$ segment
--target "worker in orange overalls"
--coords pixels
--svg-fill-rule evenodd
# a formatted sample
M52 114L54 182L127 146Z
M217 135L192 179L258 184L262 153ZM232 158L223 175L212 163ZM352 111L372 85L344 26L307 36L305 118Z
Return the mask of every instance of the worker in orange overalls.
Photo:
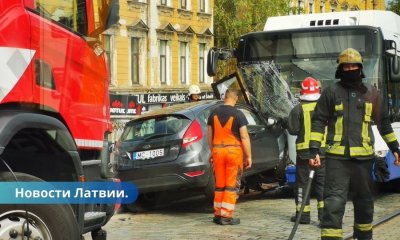
M234 107L238 99L238 91L234 89L228 89L225 94L224 99L224 104L216 108L210 115L208 119L208 136L209 144L212 154L212 161L216 180L215 185L214 208L214 215L213 222L222 225L235 225L240 223L240 218L233 218L233 213L238 196L238 192L240 187L240 181L243 171L243 152L245 157L245 165L246 169L251 167L252 162L250 141L246 126L248 122L243 113Z

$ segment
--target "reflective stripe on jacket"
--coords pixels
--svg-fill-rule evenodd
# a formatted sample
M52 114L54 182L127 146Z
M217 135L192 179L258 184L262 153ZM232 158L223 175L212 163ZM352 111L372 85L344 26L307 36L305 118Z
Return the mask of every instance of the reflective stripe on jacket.
M300 133L297 137L296 144L296 150L300 150L309 149L309 144L311 132L311 118L315 108L316 104L316 102L312 102L310 103L305 103L301 105L302 109L303 119L303 128L302 128ZM325 141L321 141L321 147L325 147Z
M310 147L315 148L319 148L323 139L323 135L326 124L328 125L328 132L326 141L327 145L326 152L328 154L339 156L363 159L371 158L374 154L374 138L371 126L372 122L376 123L379 131L390 148L398 147L397 139L394 134L386 108L381 102L378 90L371 85L363 83L366 87L367 91L363 94L360 90L345 88L338 82L327 87L323 92L317 103L314 114L312 118L312 131L310 137Z
M302 102L295 106L292 110L289 115L288 122L288 130L290 134L297 136L296 141L296 149L298 157L306 159L310 158L309 157L309 144L311 133L311 121L314 110L317 102ZM325 147L325 141L323 140L320 147ZM320 154L325 155L324 149L321 149Z

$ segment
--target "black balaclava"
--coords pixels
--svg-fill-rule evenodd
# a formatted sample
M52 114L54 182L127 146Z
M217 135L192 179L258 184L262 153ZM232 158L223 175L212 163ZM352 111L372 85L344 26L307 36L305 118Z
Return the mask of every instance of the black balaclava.
M367 89L363 83L362 84L362 80L365 76L362 70L362 66L361 66L357 69L354 70L344 71L342 66L339 66L336 72L335 77L340 79L340 81L341 85L347 88L358 90L362 92L363 93L365 93Z

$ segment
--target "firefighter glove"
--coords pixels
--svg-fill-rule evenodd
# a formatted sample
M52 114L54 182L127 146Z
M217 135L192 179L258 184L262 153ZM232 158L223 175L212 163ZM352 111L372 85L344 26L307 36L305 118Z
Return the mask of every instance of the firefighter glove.
M389 179L390 173L388 169L388 166L385 158L380 158L376 157L375 160L374 173L377 180L377 182L385 182L385 180Z
M394 155L395 151L400 157L400 152L399 148L395 147L396 148L392 148L391 150Z

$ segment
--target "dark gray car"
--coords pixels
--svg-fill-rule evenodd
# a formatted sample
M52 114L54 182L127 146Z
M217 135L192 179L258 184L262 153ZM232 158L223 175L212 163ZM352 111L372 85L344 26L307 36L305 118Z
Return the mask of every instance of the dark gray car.
M224 103L220 101L201 101L176 105L166 108L153 111L127 123L116 149L116 170L121 181L131 181L138 187L140 196L139 201L142 205L151 204L152 197L156 192L173 191L186 191L198 190L203 192L209 200L213 200L214 180L212 168L209 163L210 153L207 137L207 119L213 109ZM249 123L248 128L251 139L253 158L253 167L245 172L244 183L253 188L258 187L264 182L271 182L276 181L276 172L280 170L281 179L286 165L286 139L283 128L275 122L269 123L260 118L255 110L244 104L237 104L237 108L243 112Z

